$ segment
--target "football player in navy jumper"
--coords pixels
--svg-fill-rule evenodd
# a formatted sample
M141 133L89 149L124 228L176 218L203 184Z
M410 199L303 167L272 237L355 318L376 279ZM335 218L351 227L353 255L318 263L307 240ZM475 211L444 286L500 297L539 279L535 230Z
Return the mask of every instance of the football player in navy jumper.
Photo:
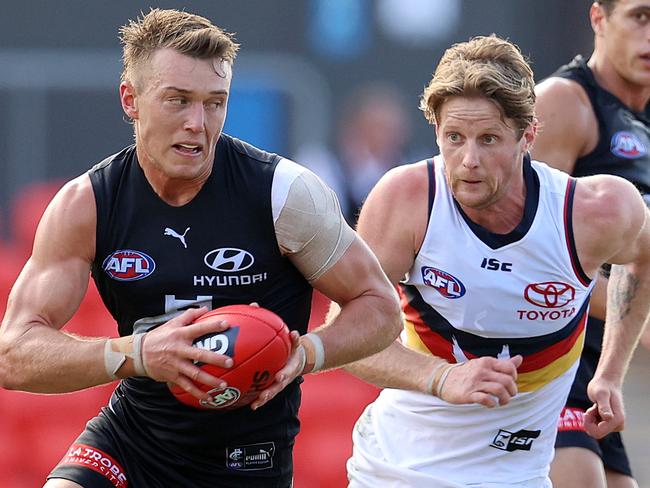
M617 175L631 181L644 196L646 204L650 204L650 79L650 3L640 0L604 0L594 2L590 10L590 17L595 36L595 48L588 60L579 56L538 85L536 110L541 126L532 154L535 158L576 176L587 176L601 173ZM582 425L584 413L591 403L587 394L587 385L594 373L600 354L603 332L604 307L607 279L602 275L596 287L579 368L566 405L561 416L551 476L555 487L588 487L631 488L636 486L620 433L613 433L600 440L587 436ZM647 348L650 341L650 332L646 331L641 341Z
M202 17L184 12L155 9L121 28L124 66L119 92L123 110L133 123L136 142L66 184L51 202L38 227L33 253L13 287L0 335L0 386L37 393L69 392L121 379L108 405L90 422L49 476L46 488L87 487L287 487L292 485L292 448L299 429L300 375L340 365L377 352L394 340L401 328L397 295L370 250L344 222L334 193L302 166L222 133L237 48L232 36ZM194 338L227 329L228 324L214 319L192 323L207 310L227 305L254 302L279 314L293 331L290 360L250 406L229 411L196 409L180 403L169 391L168 382L207 402L212 397L195 386L195 380L220 390L228 384L197 367L198 362L230 368L231 357L191 346ZM118 327L120 338L76 337L60 330L80 306L91 274ZM313 287L341 305L343 312L335 323L306 334Z

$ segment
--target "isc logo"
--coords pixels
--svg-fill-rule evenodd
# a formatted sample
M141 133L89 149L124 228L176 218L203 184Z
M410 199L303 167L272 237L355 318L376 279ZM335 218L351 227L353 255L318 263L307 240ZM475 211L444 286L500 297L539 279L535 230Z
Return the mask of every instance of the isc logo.
M490 445L491 447L510 452L518 450L530 451L533 441L538 438L541 432L539 429L535 431L522 429L516 432L511 432L501 429L500 429Z
M119 281L133 281L145 278L152 274L155 269L155 263L153 259L143 252L132 250L118 250L109 255L103 262L102 267L105 272L113 279Z
M494 258L483 258L481 265L481 269L482 268L493 271L497 271L512 272L512 263L505 262L501 262Z
M431 267L423 267L421 269L424 284L435 289L444 297L450 299L456 299L462 297L466 291L465 287L459 279L444 271Z

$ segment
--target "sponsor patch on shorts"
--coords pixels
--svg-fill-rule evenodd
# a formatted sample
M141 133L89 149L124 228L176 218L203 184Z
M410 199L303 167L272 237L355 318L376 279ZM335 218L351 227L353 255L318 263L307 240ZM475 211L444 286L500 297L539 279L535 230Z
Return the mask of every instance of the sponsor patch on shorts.
M584 419L585 411L578 408L565 407L561 412L558 423L558 431L562 432L565 431L579 431L584 432Z
M71 465L86 467L102 475L113 484L114 488L128 488L128 483L127 478L123 468L114 458L102 451L94 447L83 444L73 444L59 463L60 466Z
M226 448L226 464L227 468L242 471L247 471L269 469L273 467L273 460L275 452L275 447L274 442L269 442L265 443L260 443Z

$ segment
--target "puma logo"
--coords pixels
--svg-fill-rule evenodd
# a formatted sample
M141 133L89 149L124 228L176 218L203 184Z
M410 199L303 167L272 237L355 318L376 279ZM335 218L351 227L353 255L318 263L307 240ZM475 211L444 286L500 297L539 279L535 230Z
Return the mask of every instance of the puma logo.
M187 244L185 240L185 236L190 229L190 227L187 227L185 231L182 235L176 232L174 229L167 227L164 231L164 235L168 235L179 239L184 247L185 248L187 248Z

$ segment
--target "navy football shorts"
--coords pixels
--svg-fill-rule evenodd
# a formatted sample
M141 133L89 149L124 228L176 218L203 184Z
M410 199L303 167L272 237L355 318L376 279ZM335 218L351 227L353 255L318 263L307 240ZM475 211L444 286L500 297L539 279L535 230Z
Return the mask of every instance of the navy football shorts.
M586 330L585 344L580 360L580 364L565 407L562 412L558 427L558 433L555 445L556 448L569 447L579 447L589 449L600 457L605 468L632 477L629 461L620 433L612 433L599 440L593 438L586 433L582 425L584 413L592 404L587 395L587 386L595 371L600 355L600 346L602 342L604 323L599 320L589 317Z
M572 408L565 408L562 413L555 445L556 448L571 447L578 447L587 449L593 452L600 457L605 468L632 477L632 473L628 458L622 440L620 433L614 432L599 440L592 437L585 432L582 426L582 417L584 414L584 410Z
M289 488L292 484L292 446L281 446L274 442L225 447L221 456L208 466L162 453L161 446L124 436L124 431L119 437L111 419L112 413L105 408L100 415L89 421L83 433L75 440L59 463L47 478L61 478L76 482L86 488L160 488L181 487L204 488L240 488L244 486L254 488Z

